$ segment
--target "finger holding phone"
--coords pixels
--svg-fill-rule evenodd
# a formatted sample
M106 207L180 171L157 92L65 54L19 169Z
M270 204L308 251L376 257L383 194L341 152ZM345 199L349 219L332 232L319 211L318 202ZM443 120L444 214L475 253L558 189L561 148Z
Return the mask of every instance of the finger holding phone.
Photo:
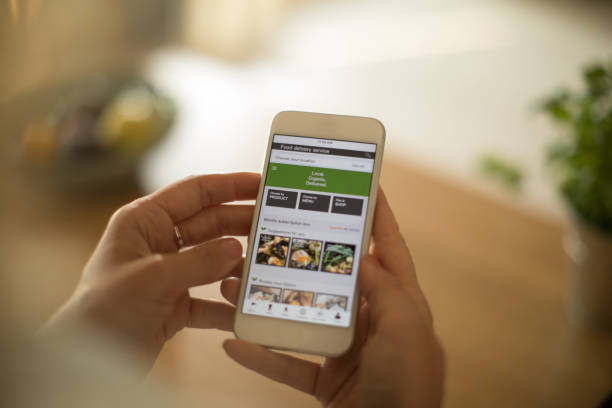
M257 345L238 340L229 340L224 343L224 347L229 356L239 363L270 378L315 396L324 406L343 407L435 407L440 406L443 392L444 364L443 352L434 330L430 309L417 281L414 267L410 253L404 242L385 196L381 191L378 197L370 253L361 259L359 287L365 301L360 308L355 341L347 353L339 357L325 359L322 365L273 351ZM237 278L229 278L222 282L222 292L229 301L235 303L237 299L239 283Z

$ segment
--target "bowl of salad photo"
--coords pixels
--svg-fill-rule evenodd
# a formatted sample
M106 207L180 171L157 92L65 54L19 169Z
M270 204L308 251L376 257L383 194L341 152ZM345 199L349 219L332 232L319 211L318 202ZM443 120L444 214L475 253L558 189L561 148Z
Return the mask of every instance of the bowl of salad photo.
M355 245L348 244L334 243L326 242L321 271L349 275L352 273L355 250Z

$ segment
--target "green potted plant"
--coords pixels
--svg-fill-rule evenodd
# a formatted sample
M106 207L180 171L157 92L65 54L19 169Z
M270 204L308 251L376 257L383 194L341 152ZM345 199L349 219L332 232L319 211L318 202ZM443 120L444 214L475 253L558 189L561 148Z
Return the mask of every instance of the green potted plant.
M574 319L601 328L612 328L612 65L599 64L588 67L583 74L585 85L581 91L563 91L548 99L540 107L563 131L548 150L548 160L560 193L571 214L572 228L565 240L564 245L572 264L572 275L570 305L570 313Z

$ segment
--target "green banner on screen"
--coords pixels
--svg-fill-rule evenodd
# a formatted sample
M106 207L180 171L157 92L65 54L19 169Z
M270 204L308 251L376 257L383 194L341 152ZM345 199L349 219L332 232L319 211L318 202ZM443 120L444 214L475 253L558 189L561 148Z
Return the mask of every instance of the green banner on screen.
M313 167L274 163L269 163L266 180L266 186L280 187L313 191L362 196L369 196L372 173Z

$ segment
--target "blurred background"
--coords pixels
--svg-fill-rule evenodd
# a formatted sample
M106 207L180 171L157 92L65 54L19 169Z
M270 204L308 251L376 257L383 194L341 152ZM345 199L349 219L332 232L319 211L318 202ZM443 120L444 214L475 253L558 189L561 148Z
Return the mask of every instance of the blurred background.
M0 226L0 265L6 314L25 330L35 330L69 296L110 215L120 205L190 174L261 170L271 120L277 112L288 109L377 117L388 130L382 181L415 258L423 287L430 300L448 360L446 407L515 406L596 406L612 388L612 338L607 328L612 322L611 224L612 128L602 119L599 141L587 157L597 157L598 175L589 172L588 182L597 186L596 203L576 204L584 195L572 196L547 164L549 147L562 133L585 136L575 125L560 130L548 118L569 122L563 112L570 99L550 100L561 89L583 89L583 70L592 92L594 80L610 92L612 73L589 68L598 63L612 64L612 4L604 1L526 0L180 0L93 1L89 0L0 0ZM316 406L314 399L245 371L229 360L219 346L226 334L185 331L171 341L150 377L199 403L212 400L226 406ZM216 286L195 289L197 296L217 296ZM584 270L594 276L585 283ZM590 93L576 103L581 107Z

